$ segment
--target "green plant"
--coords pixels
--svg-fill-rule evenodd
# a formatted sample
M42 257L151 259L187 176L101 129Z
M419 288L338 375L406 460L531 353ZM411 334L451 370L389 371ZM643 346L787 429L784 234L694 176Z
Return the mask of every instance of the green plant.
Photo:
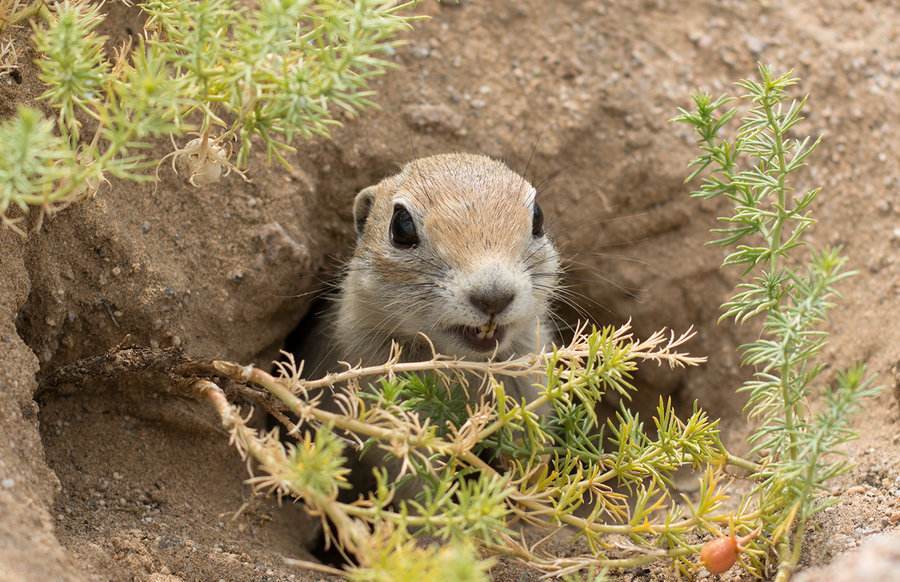
M409 26L410 18L401 13L414 3L389 0L261 0L251 8L232 0L204 0L197 2L147 0L140 7L149 16L145 32L135 45L125 44L111 60L103 48L108 39L95 33L104 18L99 5L77 0L65 0L51 7L38 0L23 8L8 5L6 22L15 23L40 15L43 24L35 24L34 43L40 54L37 64L47 89L41 96L58 114L50 133L59 135L53 146L67 148L67 153L51 160L37 146L47 141L47 124L15 119L4 122L5 136L16 138L10 154L4 151L0 170L23 162L30 171L14 178L0 173L0 217L5 225L18 229L10 210L17 207L22 215L35 205L50 213L95 191L107 176L131 180L153 180L150 170L170 157L174 169L179 162L193 185L215 182L232 171L243 175L254 140L263 144L269 156L286 164L284 156L293 140L326 134L337 122L335 110L350 114L373 104L367 81L384 72L397 34ZM196 135L160 160L149 152L159 136L169 135L172 140L191 134ZM85 128L93 132L89 140L82 138Z
M833 286L853 273L842 270L845 262L838 249L814 250L803 239L814 221L809 213L820 189L797 192L791 182L820 141L793 137L808 98L790 100L787 91L798 81L790 72L777 77L765 66L759 66L760 79L739 82L751 107L742 117L735 137L730 140L719 135L738 111L728 107L733 99L699 94L694 97L695 111L682 111L677 120L695 127L703 154L692 163L696 168L689 179L705 174L701 187L691 195L700 198L724 197L734 204L734 214L720 219L725 226L714 231L720 236L713 244L734 247L722 264L743 266L743 279L732 298L724 304L722 318L742 323L758 316L763 318L761 337L741 348L744 364L755 368L754 377L739 390L748 394L747 416L758 425L749 442L762 467L755 477L759 482L754 492L765 533L778 550L777 580L787 580L798 562L808 519L834 501L821 495L828 481L848 469L848 462L840 456L840 446L856 437L848 424L861 399L875 393L862 365L856 365L838 375L834 387L824 391L820 412L811 412L808 399L825 366L819 356L828 336L821 326L837 294ZM805 260L793 254L807 249ZM764 564L754 558L757 573Z
M670 402L661 401L654 419L655 437L626 406L604 425L595 411L611 390L627 399L634 388L629 379L641 360L682 367L704 361L678 351L693 333L677 336L658 333L642 341L634 338L627 326L578 332L570 345L504 362L468 362L437 357L427 362L399 363L399 353L384 365L351 369L314 380L303 379L290 359L280 365L278 375L221 361L213 365L219 375L246 386L244 394L274 411L301 445L284 444L275 433L262 434L247 426L216 384L203 379L196 387L213 402L240 453L254 458L264 474L251 480L260 489L300 498L321 521L329 537L361 562L360 578L376 562L384 569L384 539L401 548L425 534L452 544L475 541L484 552L514 557L548 574L566 575L585 570L630 567L664 559L685 573L697 568L692 558L700 548L690 537L699 530L719 534L724 526L750 532L754 516L725 511L720 468L729 461L747 464L723 451L716 423L698 408L685 420L678 419ZM376 471L377 490L353 503L339 502L336 491L344 485L343 456L336 438L361 448L373 447L397 460L397 472ZM515 522L524 521L555 536L565 524L579 531L588 551L561 558L528 543L516 533ZM673 473L684 466L697 469L701 484L696 502L679 502L668 493ZM544 385L539 397L531 402L513 400L505 393L504 379L524 377ZM414 476L424 485L416 499L396 499L405 475ZM338 413L322 408L323 389L337 389ZM283 410L295 415L298 425L284 417ZM305 461L294 462L300 450Z

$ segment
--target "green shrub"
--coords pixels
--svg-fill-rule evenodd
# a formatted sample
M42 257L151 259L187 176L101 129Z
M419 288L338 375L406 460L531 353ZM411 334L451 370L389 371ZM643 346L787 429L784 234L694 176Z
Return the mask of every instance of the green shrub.
M764 532L777 547L779 565L777 579L786 580L798 562L808 518L835 501L820 494L826 490L827 482L847 470L850 464L840 455L840 446L856 437L849 427L850 416L858 409L860 399L875 393L862 365L856 365L838 375L833 388L826 388L821 396L825 409L814 415L809 408L809 398L825 366L819 355L828 335L822 328L837 293L833 286L853 273L842 270L846 261L837 249L815 250L804 241L804 234L815 224L810 211L820 189L796 191L791 181L819 143L819 139L793 137L808 98L791 99L786 92L798 81L790 72L776 77L766 66L759 66L760 80L743 80L738 84L751 108L743 117L733 140L719 136L738 110L727 107L733 99L699 94L694 97L695 112L683 111L677 120L695 127L703 154L692 163L696 168L690 178L705 175L701 188L691 195L700 198L724 197L734 204L734 214L720 219L716 244L733 248L722 264L743 267L743 277L733 297L723 305L723 318L742 323L756 317L763 317L761 337L741 348L744 364L754 368L754 376L739 391L748 394L747 417L758 426L749 439L761 465L754 493ZM762 560L752 560L757 574L765 569Z
M13 228L33 206L50 213L94 192L107 176L130 180L153 180L152 170L169 157L186 172L188 181L195 185L214 182L233 171L244 175L251 147L258 140L271 158L284 162L294 140L328 134L338 110L351 114L372 104L368 81L386 70L397 34L408 27L411 19L402 13L414 3L385 0L261 0L252 8L233 0L203 0L195 2L148 0L139 6L149 16L146 29L135 45L125 43L111 60L103 49L108 39L95 32L104 18L99 4L67 0L49 7L39 0L6 18L12 24L40 15L34 34L40 77L47 89L41 96L57 114L54 121L38 121L36 110L24 110L0 127L0 134L11 147L0 157L0 220ZM172 142L194 135L159 161L148 153L160 136L169 136Z

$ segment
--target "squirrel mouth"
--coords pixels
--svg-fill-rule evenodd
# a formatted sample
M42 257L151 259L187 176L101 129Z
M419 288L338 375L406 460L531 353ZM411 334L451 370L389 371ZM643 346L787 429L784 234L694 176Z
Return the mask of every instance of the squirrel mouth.
M489 352L495 350L505 337L506 328L498 325L492 318L488 323L477 327L467 326L456 326L451 328L451 332L462 340L465 345L474 351L481 352Z

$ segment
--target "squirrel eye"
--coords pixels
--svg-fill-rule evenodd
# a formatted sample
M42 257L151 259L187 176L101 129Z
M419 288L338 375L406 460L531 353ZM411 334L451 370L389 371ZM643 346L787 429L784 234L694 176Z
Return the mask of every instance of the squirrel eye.
M543 222L543 213L541 208L537 202L535 201L533 208L533 212L532 233L533 237L537 238L544 235Z
M390 229L391 242L395 247L405 249L414 247L419 243L419 239L413 219L408 210L401 205L397 204L394 208Z

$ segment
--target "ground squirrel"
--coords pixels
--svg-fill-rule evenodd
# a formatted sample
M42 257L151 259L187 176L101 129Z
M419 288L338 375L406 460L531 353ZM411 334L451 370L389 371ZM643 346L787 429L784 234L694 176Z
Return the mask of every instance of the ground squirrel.
M407 164L399 173L356 194L353 211L358 240L336 296L336 303L317 336L301 353L318 373L343 361L370 365L386 361L392 340L400 343L404 361L431 358L431 347L421 334L425 334L440 354L468 359L505 358L534 351L550 344L552 338L549 305L558 287L559 267L558 253L543 227L543 215L533 186L502 163L481 155L451 154L423 158ZM511 388L521 396L534 397L534 390L527 381Z

